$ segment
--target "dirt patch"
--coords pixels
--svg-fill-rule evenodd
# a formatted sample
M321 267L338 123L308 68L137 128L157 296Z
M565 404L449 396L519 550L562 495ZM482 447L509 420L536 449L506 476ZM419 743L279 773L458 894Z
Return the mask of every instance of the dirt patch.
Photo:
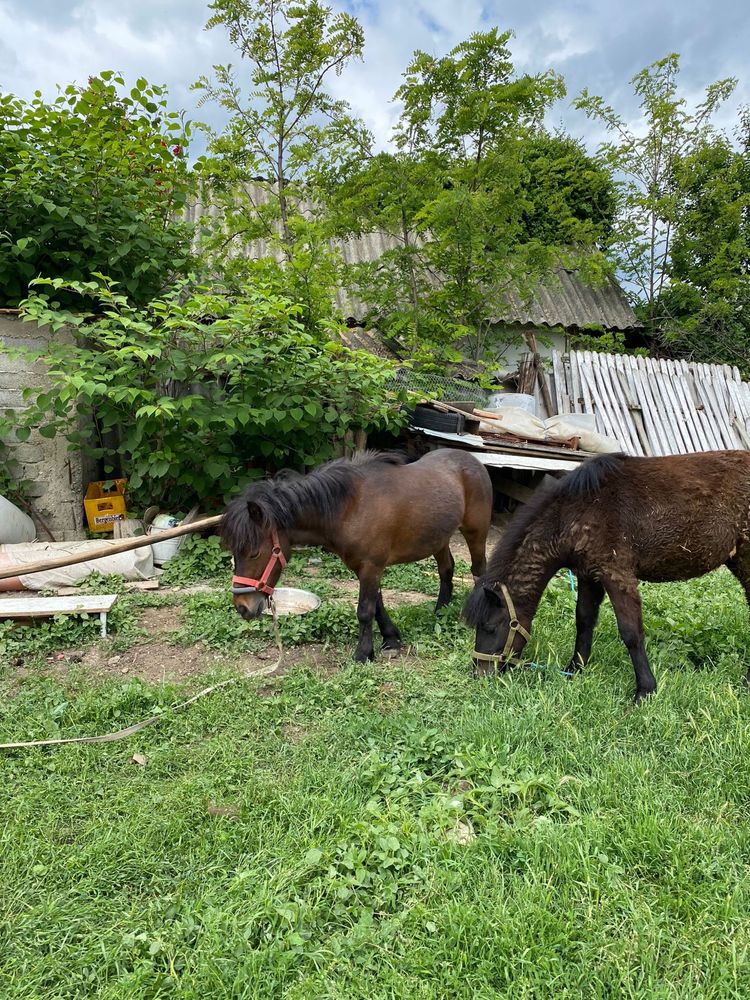
M88 674L99 678L112 677L135 677L150 683L179 682L192 679L220 666L231 666L247 677L266 675L270 678L285 676L295 665L307 667L326 678L340 669L340 657L320 644L286 648L278 665L278 651L274 645L256 654L247 654L231 657L198 644L190 647L176 647L157 640L136 645L121 653L115 653L106 645L95 646L85 651L71 651L51 655L41 669L27 667L21 657L10 664L12 677L18 682L31 675L65 678L73 669L84 669ZM273 685L258 692L262 695L276 692Z
M436 581L436 587L434 595L417 592L404 591L388 588L384 588L382 592L386 607L395 607L436 601L439 584ZM359 581L354 581L335 581L337 593L333 600L347 599L355 609L359 591Z
M460 559L471 564L471 556L463 536L459 533L457 533L452 536L450 544L451 550L455 559ZM486 551L488 557L502 536L502 530L496 526L491 525L487 540Z
M82 666L98 677L117 676L132 676L153 683L161 683L165 681L180 681L194 677L225 662L227 658L219 652L198 646L178 647L157 641L132 646L128 651L114 654L105 647L95 647L87 651L82 660ZM161 632L171 631L171 628L162 628ZM156 634L156 629L150 629L151 634ZM173 609L148 609L168 611ZM57 668L64 667L62 662Z
M163 635L179 629L183 623L183 609L179 606L168 606L145 608L139 616L138 624L151 635Z

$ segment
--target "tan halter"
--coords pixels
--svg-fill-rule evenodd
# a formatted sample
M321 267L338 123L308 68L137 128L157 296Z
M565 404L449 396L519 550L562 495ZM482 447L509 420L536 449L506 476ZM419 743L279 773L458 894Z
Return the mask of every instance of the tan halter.
M529 632L519 621L516 615L515 608L509 591L505 584L500 583L500 588L507 605L510 617L509 630L502 653L488 654L474 651L473 656L477 661L495 663L508 663L515 664L521 661L517 658L510 655L512 650L516 634L521 634L528 643L531 637Z

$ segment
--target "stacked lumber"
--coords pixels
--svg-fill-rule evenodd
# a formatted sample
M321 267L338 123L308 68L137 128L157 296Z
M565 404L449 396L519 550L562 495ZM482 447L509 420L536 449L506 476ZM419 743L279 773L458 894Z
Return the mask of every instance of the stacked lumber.
M750 384L743 382L737 367L581 351L563 355L556 351L552 353L554 405L559 413L591 413L595 415L599 432L620 440L625 452L638 456L664 455L750 447Z

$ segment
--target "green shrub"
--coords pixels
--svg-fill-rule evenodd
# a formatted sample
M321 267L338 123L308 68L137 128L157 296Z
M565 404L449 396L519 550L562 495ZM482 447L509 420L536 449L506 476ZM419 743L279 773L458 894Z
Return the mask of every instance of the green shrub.
M186 200L190 180L184 154L190 131L180 114L168 110L165 90L140 78L132 89L126 91L124 78L107 70L83 87L69 85L50 105L38 94L30 103L9 94L0 94L0 305L16 306L26 295L29 282L40 275L75 280L87 279L96 271L107 272L137 301L144 302L161 290L169 276L183 269L189 259L190 229L171 220Z

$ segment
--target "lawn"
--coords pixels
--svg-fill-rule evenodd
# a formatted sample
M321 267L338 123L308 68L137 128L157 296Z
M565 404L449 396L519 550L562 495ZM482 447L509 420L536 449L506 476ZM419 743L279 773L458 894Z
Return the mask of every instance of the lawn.
M468 671L472 636L459 620L461 597L437 621L431 610L437 583L429 564L392 570L388 586L404 596L393 616L412 645L403 657L361 666L349 661L355 624L346 574L325 557L299 553L286 580L315 590L326 599L318 613L283 621L285 661L275 677L247 677L247 671L271 663L269 623L245 625L228 605L225 591L210 588L123 597L111 642L100 644L94 622L63 621L30 630L0 630L0 736L8 740L105 732L144 718L216 680L236 675L237 681L123 743L4 753L0 757L0 996L5 1000L104 998L363 998L747 998L750 994L750 698L741 684L749 627L743 594L727 572L685 585L643 587L649 650L660 691L646 705L632 708L633 673L607 604L585 676L569 682L558 673L572 650L574 597L563 575L552 582L535 623L532 655L544 668L516 668L503 679L476 681ZM202 573L197 547L170 571L171 583L190 583Z

